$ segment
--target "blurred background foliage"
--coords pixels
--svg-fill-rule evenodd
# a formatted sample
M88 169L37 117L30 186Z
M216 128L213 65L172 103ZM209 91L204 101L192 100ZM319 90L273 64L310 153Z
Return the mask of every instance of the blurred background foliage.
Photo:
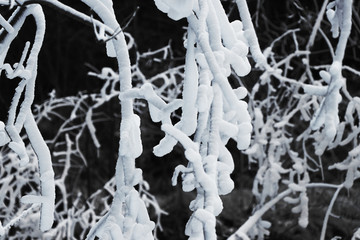
M104 66L116 69L116 61L106 57L104 43L97 40L92 28L74 20L49 7L44 6L47 23L47 30L43 47L40 54L35 103L39 104L48 99L50 91L55 90L56 97L74 96L81 92L86 93L99 92L104 82L87 74L91 72L99 73ZM184 235L185 224L190 214L189 203L196 196L191 193L183 193L181 186L171 187L172 172L177 165L186 163L181 147L177 146L171 154L158 158L152 154L152 147L157 144L163 135L158 125L152 122L145 106L140 111L142 135L144 151L136 163L143 171L144 178L151 187L150 192L156 196L160 205L169 215L162 217L163 232L159 232L159 239L187 239ZM145 52L158 49L170 44L172 52L169 57L159 62L151 58L142 58L139 63L142 71L148 78L164 70L184 64L185 50L183 46L183 36L187 25L185 20L173 21L157 9L153 1L131 0L133 1L114 1L114 7L118 21L124 26L132 14L138 9L125 31L131 33L137 45L130 50L131 59L134 64L137 52ZM75 199L76 192L81 192L83 201L100 188L114 175L119 136L118 132L120 115L120 107L117 99L113 99L95 111L101 116L95 125L97 129L97 136L102 144L101 149L96 149L86 129L83 135L80 146L87 161L87 167L79 159L70 171L68 182ZM305 46L323 1L307 0L249 0L248 3L260 44L263 50L278 37L290 29L300 28L297 35L300 46ZM232 175L236 185L234 192L223 197L224 209L218 220L217 229L219 239L224 239L235 231L251 213L254 202L251 191L252 183L257 169L249 166L246 156L236 149L236 144L230 141L228 146L232 151L236 169ZM271 220L273 224L269 239L315 239L319 236L324 215L331 198L332 190L313 189L309 191L310 203L309 229L301 229L297 224L297 219L292 216L290 207L284 203L277 206L275 211L271 211L263 218ZM334 236L341 236L345 239L349 239L356 228L360 226L360 200L359 187L357 183L349 193L342 191L333 212L341 212L341 219L331 218L328 229L328 239ZM345 55L345 64L357 68L360 62L360 1L354 1L352 31ZM22 29L19 36L12 45L8 58L8 62L15 62L21 54L26 40L32 40L34 24L30 19ZM0 100L0 119L5 121L10 101L17 83L11 82L1 75ZM310 56L313 63L319 65L328 63L331 56L323 38L318 34ZM61 119L52 118L41 122L40 129L46 139L52 139L61 123ZM293 41L283 38L281 44L276 44L273 50L277 58L285 57L295 49ZM354 96L359 95L360 77L343 72L344 76L348 79L348 90ZM258 80L261 72L255 68L250 74L242 79L243 84L250 90ZM233 1L222 1L230 20L240 19L237 9ZM93 13L79 1L67 0L62 2L89 15ZM345 159L346 152L327 151L325 157L331 165L336 158ZM292 78L299 79L304 67L299 59L291 73ZM329 171L327 178L336 180L344 178L344 173ZM324 19L321 25L327 35L330 31L330 24ZM64 116L70 112L63 108L60 113ZM0 10L3 15L7 16L8 12L5 8ZM52 144L50 150L56 149L56 144ZM330 38L334 47L337 41ZM346 197L352 194L351 201Z

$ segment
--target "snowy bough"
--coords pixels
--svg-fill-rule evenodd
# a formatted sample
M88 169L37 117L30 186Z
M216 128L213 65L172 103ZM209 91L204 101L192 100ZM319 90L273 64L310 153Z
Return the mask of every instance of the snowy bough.
M45 33L45 19L40 5L22 1L16 3L16 9L9 20L2 19L2 39L1 52L2 68L6 73L8 78L12 79L17 77L21 79L13 99L6 125L1 122L1 145L7 144L19 157L21 166L26 166L29 161L24 142L20 136L21 129L25 127L26 133L39 162L41 196L26 195L20 200L24 203L31 204L41 204L40 229L45 232L50 229L54 220L55 196L55 187L54 174L51 164L50 153L38 129L31 110L31 106L34 98L34 91L37 68L37 59ZM122 120L120 130L120 138L119 157L116 168L116 191L114 195L113 203L109 211L93 228L88 234L87 239L93 239L97 236L103 239L152 239L152 230L155 224L149 220L145 205L138 193L133 187L142 181L141 170L135 168L135 158L139 156L142 151L139 126L140 120L133 112L133 105L131 100L125 100L121 102L122 113ZM117 57L119 70L120 91L125 92L131 88L131 68L127 45L124 34L121 30L107 45L107 52L110 57ZM36 35L28 58L27 54L30 43L26 44L22 57L13 67L9 64L3 63L11 43L29 15L34 17L36 24ZM96 21L95 26L105 38L105 31L110 32L109 36L120 28L114 14L111 1L102 2L96 1L84 1L101 19L106 24ZM50 4L88 22L93 22L91 18L72 9L56 1L46 1ZM1 235L6 234L5 230L9 228L14 222L10 222L6 227L2 228ZM88 117L89 129L94 135L94 130ZM24 98L19 106L22 93ZM11 8L15 3L11 1ZM89 116L91 117L91 110Z
M154 4L171 18L175 20L187 17L188 23L187 38L184 44L186 48L185 74L182 99L166 104L152 94L151 89L145 85L135 94L126 97L143 97L148 101L152 120L157 122L161 121L163 130L166 134L164 138L154 149L154 153L158 156L162 156L170 152L177 142L181 143L184 148L185 156L188 161L187 166L181 165L177 166L172 179L174 186L177 182L178 176L181 172L183 191L190 191L196 189L197 194L196 199L190 203L190 208L193 212L186 226L185 234L191 239L216 239L216 218L221 212L223 207L220 195L228 194L233 190L234 184L230 176L234 168L232 156L225 146L230 138L236 140L239 151L249 147L252 128L250 115L247 110L247 104L242 99L247 96L247 91L243 86L233 90L227 79L230 75L233 68L238 76L247 75L251 68L247 56L250 42L255 54L259 54L259 64L265 64L263 57L258 51L258 46L245 1L238 2L241 15L247 24L244 31L243 23L238 20L230 23L220 1L205 0L193 1L168 1L156 0ZM180 121L174 125L170 121L170 113L180 107L182 114Z
M181 177L182 191L189 192L196 190L196 197L190 203L191 215L186 225L185 232L189 239L206 240L217 239L216 227L218 215L222 212L223 204L220 196L228 194L234 189L234 183L230 176L234 169L234 162L227 145L230 140L236 142L238 149L248 156L249 164L256 165L258 170L254 180L252 191L255 198L255 205L252 215L228 239L262 239L269 234L271 223L261 218L282 199L289 205L295 205L291 211L299 215L298 224L305 229L309 223L309 202L308 189L322 187L336 189L324 218L320 239L324 239L328 220L337 197L342 188L350 189L359 177L360 153L358 142L359 128L356 124L360 111L360 99L347 93L345 80L342 75L342 69L348 69L355 74L360 75L358 71L342 64L351 29L352 0L325 1L313 28L307 46L300 46L297 40L298 28L287 31L262 52L259 45L246 1L242 0L235 1L241 19L230 22L220 0L154 0L155 6L173 20L186 19L188 24L184 45L186 49L185 66L175 67L158 75L166 84L167 76L177 74L182 78L182 91L180 96L163 92L166 86L160 87L153 84L153 78L147 79L136 64L131 66L129 51L133 44L133 38L124 31L117 21L111 0L81 0L99 17L88 16L56 0L34 1L30 0L0 1L0 4L8 7L12 14L8 20L0 16L0 68L11 81L19 81L9 108L7 121L0 121L0 145L10 149L0 152L5 171L1 175L0 200L7 197L6 183L16 190L8 194L17 198L24 193L15 186L12 179L21 178L18 186L31 186L31 194L21 196L21 205L15 214L9 210L0 228L0 236L6 236L10 228L24 218L34 218L34 212L40 209L40 229L43 237L60 239L74 237L75 223L82 226L80 237L88 239L156 239L155 229L162 225L150 220L147 209L149 204L155 208L158 216L164 213L148 191L148 187L142 176L142 170L135 167L135 161L143 151L140 128L141 122L136 103L146 101L152 122L160 124L165 136L153 149L154 155L161 157L172 152L177 143L182 145L187 164L177 166L174 171L171 184L176 185ZM98 40L105 42L107 56L117 60L118 74L106 67L101 73L88 73L105 81L99 94L81 94L77 97L55 99L54 92L48 101L34 110L32 108L38 64L38 57L46 30L42 4L46 4L92 26ZM112 197L111 205L106 204L107 198L101 198L104 212L100 218L94 211L95 203L101 193L95 193L88 199L89 209L68 207L65 183L71 163L71 155L77 155L86 165L86 160L80 150L79 141L86 127L96 148L101 145L96 132L96 109L117 96L120 102L121 110L120 137L115 177L103 187ZM54 143L63 136L62 148L51 155L62 158L64 166L61 176L55 181L50 152L37 126L41 119L60 115L55 111L62 107L68 107L72 109L69 119L64 121L55 137L49 142ZM310 172L323 171L321 157L325 151L350 144L351 150L344 161L333 164L328 168L347 171L345 181L337 185L322 182L313 183ZM339 38L335 51L326 37L333 59L329 66L312 66L310 62L311 48L317 33L322 32L321 25L325 13L331 25L332 37ZM26 42L23 52L18 62L11 64L5 62L9 49L28 17L35 18L36 30L33 43ZM276 42L290 35L296 50L280 60L274 57L273 48ZM249 61L249 55L255 61L255 67L262 71L260 78L249 93L239 78L248 75L252 68ZM300 58L305 70L300 79L291 79L291 60ZM307 125L295 139L288 134L295 118L300 118ZM343 118L339 117L339 105L346 96L347 107ZM277 97L288 98L287 108L281 108ZM238 79L240 87L233 88L229 81L230 77ZM320 80L314 80L313 71L325 67L319 72ZM23 170L12 173L15 160ZM68 124L78 118L83 120L78 124ZM264 88L267 96L257 98ZM306 142L311 142L316 150L307 147ZM175 122L173 116L180 112L181 116ZM141 84L131 84L134 79L140 80ZM60 196L55 196L56 187L60 189ZM63 209L61 213L54 210L60 205ZM284 94L276 92L277 84ZM345 132L345 128L351 128L352 133ZM54 215L58 224L53 227ZM9 201L14 208L18 203ZM166 47L158 51L168 52ZM92 228L87 232L87 223ZM86 104L90 98L93 104ZM249 105L243 100L247 97Z

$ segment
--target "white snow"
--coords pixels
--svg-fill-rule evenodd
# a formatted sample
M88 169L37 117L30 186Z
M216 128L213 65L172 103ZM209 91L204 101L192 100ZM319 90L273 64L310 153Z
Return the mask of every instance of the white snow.
M123 120L121 124L120 137L120 150L119 150L121 155L133 158L136 158L140 156L142 152L142 147L140 127L140 117L134 114L127 118L123 119Z
M197 0L155 0L155 3L158 9L165 13L171 18L176 21L182 18L187 17L191 14L195 6L196 3L197 5Z
M0 146L4 146L6 144L10 141L10 139L5 129L5 125L1 120L0 123Z

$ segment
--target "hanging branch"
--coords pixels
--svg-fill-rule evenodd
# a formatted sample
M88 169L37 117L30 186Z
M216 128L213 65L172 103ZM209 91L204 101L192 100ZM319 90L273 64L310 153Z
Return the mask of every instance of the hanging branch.
M329 3L327 13L328 18L332 25L333 38L339 36L339 29L341 31L334 58L329 70L327 71L320 71L320 75L322 78L328 85L327 87L323 86L304 85L304 91L309 94L312 94L324 97L312 120L311 121L310 126L312 130L318 130L323 126L325 127L321 130L323 133L323 140L318 145L316 152L317 155L322 155L326 148L334 139L336 135L339 123L338 106L342 99L340 91L344 85L344 80L342 76L342 64L348 39L349 38L352 24L351 18L352 14L352 0L343 0ZM335 11L331 9L335 6Z
M167 121L162 121L162 130L166 133L165 137L154 149L154 153L159 156L169 153L177 142L181 143L185 149L185 156L189 162L187 166L180 165L176 167L172 180L174 186L177 182L178 175L182 172L182 183L184 191L198 190L196 199L191 202L190 208L193 212L186 226L185 234L194 239L216 239L215 220L222 210L222 203L219 195L227 194L232 191L234 184L230 177L234 167L232 156L225 146L230 138L236 140L239 149L246 149L250 143L250 133L252 129L246 103L240 99L246 97L246 91L243 87L235 90L230 86L227 78L231 72L231 66L240 77L246 75L250 70L250 65L246 56L249 51L240 20L229 23L220 1L212 0L186 1L186 6L179 10L177 3L163 0L156 0L155 3L160 10L167 13L169 17L175 20L186 17L189 22L185 71L184 90L181 107L182 111L182 117L178 123L172 126L168 112L163 111L163 107L158 108L159 116ZM195 130L194 140L189 138ZM197 114L197 123L194 121ZM150 102L150 98L146 98Z
M149 218L144 202L140 199L139 194L133 187L141 182L142 177L141 170L135 167L135 158L139 157L142 151L142 145L140 137L140 128L139 130L140 121L139 117L133 113L133 105L131 100L124 98L121 102L121 114L122 118L120 128L119 156L117 161L115 177L116 183L116 190L112 205L108 213L92 228L86 239L93 239L97 236L101 238L120 239L124 238L143 239L154 239L151 232L155 225ZM113 45L118 63L120 84L120 92L125 92L131 89L131 68L129 56L124 34L121 30L111 42ZM106 5L100 1L96 0L83 0L103 21L104 23L112 29L121 29L116 20L115 15L110 5Z
M24 203L36 204L41 203L41 216L40 227L41 231L45 231L51 228L54 220L55 187L54 180L54 173L52 167L50 152L39 131L31 112L31 106L34 99L35 81L37 73L37 69L38 55L41 48L45 32L45 18L40 5L30 5L24 8L17 8L8 22L12 24L13 31L3 36L4 28L1 34L4 38L0 51L2 69L5 69L6 73L9 78L21 77L22 78L16 90L10 107L8 120L5 128L8 135L9 147L20 157L20 166L25 166L29 161L24 142L19 135L24 126L34 151L38 158L40 175L41 196L34 196L26 195L20 200ZM29 48L29 42L26 45L22 56L14 71L8 64L3 63L8 50L11 43L24 23L26 18L31 15L34 17L36 25L36 32L33 45L25 66L23 64ZM20 106L19 106L21 94L25 95Z

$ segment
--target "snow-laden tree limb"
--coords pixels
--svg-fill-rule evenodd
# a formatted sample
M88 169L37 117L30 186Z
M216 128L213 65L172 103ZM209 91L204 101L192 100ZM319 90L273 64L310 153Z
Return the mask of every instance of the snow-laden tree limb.
M108 238L113 239L117 238L134 239L154 239L151 232L154 227L154 223L150 221L144 203L140 198L138 193L133 187L141 182L142 177L141 170L135 168L135 159L142 153L142 145L140 137L140 128L139 130L140 121L139 117L133 113L133 105L131 99L123 99L121 103L121 109L122 119L120 127L120 132L119 155L116 166L116 172L115 176L117 189L114 198L110 211L106 214L88 234L87 239L93 239L97 236L101 238ZM111 40L113 44L118 63L120 84L120 91L125 92L131 89L131 67L126 40L124 34L120 31L117 37ZM108 26L112 29L121 29L116 20L112 7L111 1L104 3L97 0L84 0L83 2L93 9L103 21Z
M6 71L7 76L11 79L17 77L21 77L21 81L16 89L9 111L8 120L5 129L6 129L5 138L7 138L2 144L9 142L9 147L19 156L21 165L24 166L30 161L26 150L25 145L20 136L20 132L24 126L33 149L38 158L40 176L41 196L34 196L26 195L20 200L24 203L36 204L41 203L41 215L40 228L42 232L50 229L54 220L55 187L54 180L54 173L52 167L50 152L39 131L31 111L31 106L34 100L35 82L37 71L38 55L41 48L45 32L45 18L40 5L33 4L23 8L17 7L9 21L13 26L13 30L8 32L0 46L1 60L1 69ZM21 58L13 71L9 64L4 64L4 60L11 43L24 23L26 18L31 15L35 18L36 30L34 42L31 48L30 53L25 64L25 58L29 48L29 43L25 44L25 49ZM22 93L24 97L20 106L19 104Z

